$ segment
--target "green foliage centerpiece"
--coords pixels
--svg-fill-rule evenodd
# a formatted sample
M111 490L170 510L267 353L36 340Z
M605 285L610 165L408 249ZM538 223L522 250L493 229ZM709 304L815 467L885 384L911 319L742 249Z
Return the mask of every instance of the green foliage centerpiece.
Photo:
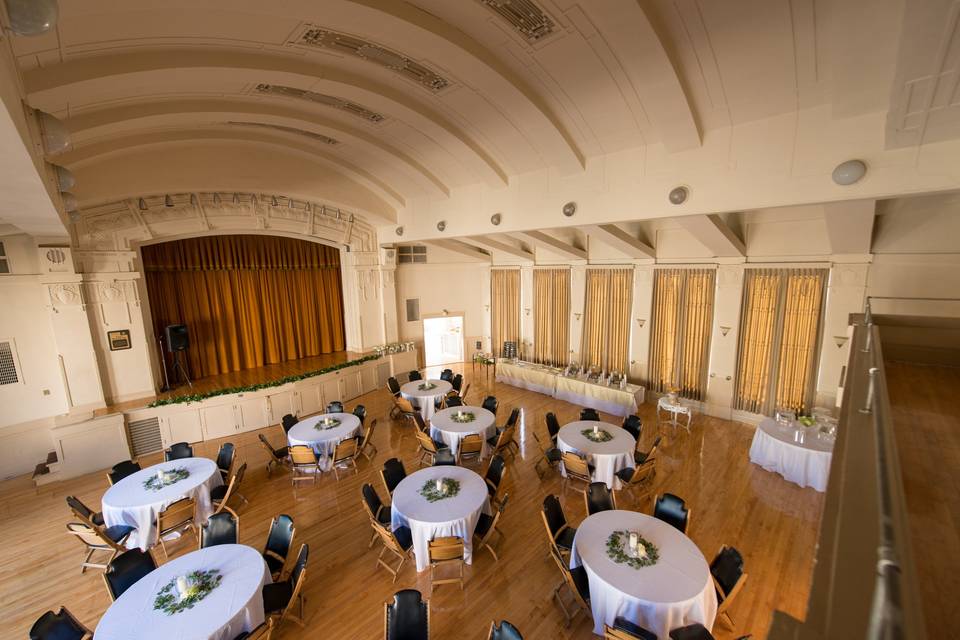
M158 592L152 609L162 611L168 615L172 615L194 607L194 605L202 600L214 590L222 582L222 576L218 570L199 570L173 579Z
M190 473L186 468L178 467L168 471L160 470L142 483L144 489L152 491L158 491L166 487L176 483L189 477Z
M320 431L332 429L340 425L341 421L339 419L328 417L326 417L321 419L314 425L314 429Z
M607 556L617 564L626 564L635 569L655 565L659 559L659 549L652 543L640 536L638 532L619 530L611 533L607 540Z
M418 390L423 391L431 390L437 388L436 384L432 382L426 382L418 385Z
M450 414L451 421L461 424L465 424L473 422L475 419L475 414L471 412L458 411Z
M427 501L433 503L448 498L454 497L460 493L460 485L459 481L449 478L441 478L439 479L426 481L420 491L420 493Z
M602 429L595 425L592 429L583 429L580 434L592 442L599 443L604 443L613 439L613 435L604 429Z

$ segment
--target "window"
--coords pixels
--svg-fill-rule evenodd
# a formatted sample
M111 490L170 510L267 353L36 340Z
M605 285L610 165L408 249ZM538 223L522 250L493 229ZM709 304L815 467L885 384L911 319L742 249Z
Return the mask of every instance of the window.
M20 380L17 365L18 360L14 344L11 339L4 341L0 341L0 385L17 384Z
M401 246L397 247L397 258L399 264L422 263L427 263L427 249L425 245L410 245L408 246Z
M0 273L10 273L9 260L5 252L4 242L0 242Z
M406 300L406 322L416 322L420 320L419 303L419 298Z
M597 367L608 372L615 371L626 372L628 363L630 334L630 317L632 302L633 268L587 269L583 333L581 350L583 367Z
M512 342L517 347L519 356L520 328L520 269L492 269L491 274L491 314L492 346L494 355L498 357L503 355L503 347L505 342Z

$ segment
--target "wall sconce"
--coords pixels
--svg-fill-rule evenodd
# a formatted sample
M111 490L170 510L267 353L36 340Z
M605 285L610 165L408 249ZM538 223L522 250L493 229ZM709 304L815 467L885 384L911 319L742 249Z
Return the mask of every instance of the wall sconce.
M848 340L848 336L833 336L834 340L837 347L841 348L845 345Z
M484 306L486 311L489 312L490 310L490 306L491 305L487 304L485 305Z
M525 308L525 314L528 318L530 316L531 310L530 308Z
M574 313L575 319L579 322L581 318L582 314L580 313Z
M732 327L726 326L720 326L721 335L725 337L729 332L731 328Z
M636 320L640 328L644 327L646 321L645 319L637 318Z
M444 316L447 316L449 312L445 309L443 309L442 312Z

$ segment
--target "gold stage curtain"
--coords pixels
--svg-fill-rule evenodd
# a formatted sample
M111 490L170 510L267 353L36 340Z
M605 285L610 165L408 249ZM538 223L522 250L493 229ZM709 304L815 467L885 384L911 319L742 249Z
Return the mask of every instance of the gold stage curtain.
M657 269L654 282L651 346L648 386L655 391L663 392L674 386L682 396L696 400L703 400L705 389L714 299L714 269Z
M570 268L552 268L548 269L534 269L533 274L534 308L534 361L555 366L567 364L569 357L570 275Z
M581 346L582 365L586 367L599 367L609 372L615 370L626 373L629 353L630 327L633 281L633 268L613 268L609 269L587 269L583 332Z
M344 350L345 345L339 251L335 248L303 240L269 236L226 235L194 238L142 247L142 257L155 334L160 335L168 324L187 324L190 340L188 354L191 376L198 377L213 375Z
M520 335L520 269L493 269L491 273L491 299L492 345L494 356L501 356L504 341L514 341L517 345L517 354L521 354Z
M812 407L817 348L820 342L820 324L827 273L826 269L746 269L745 274L735 393L735 408L761 414L770 414L776 408L786 408L806 412Z

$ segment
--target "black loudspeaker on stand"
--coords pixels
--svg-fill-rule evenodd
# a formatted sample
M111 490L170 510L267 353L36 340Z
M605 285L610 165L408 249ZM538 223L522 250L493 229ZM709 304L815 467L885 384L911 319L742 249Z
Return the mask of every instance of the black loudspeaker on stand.
M186 357L185 353L189 346L189 334L186 324L172 324L165 327L165 336L167 345L167 349L173 356L173 374L178 381L182 375L183 380L192 388L192 383L186 369L184 361Z

